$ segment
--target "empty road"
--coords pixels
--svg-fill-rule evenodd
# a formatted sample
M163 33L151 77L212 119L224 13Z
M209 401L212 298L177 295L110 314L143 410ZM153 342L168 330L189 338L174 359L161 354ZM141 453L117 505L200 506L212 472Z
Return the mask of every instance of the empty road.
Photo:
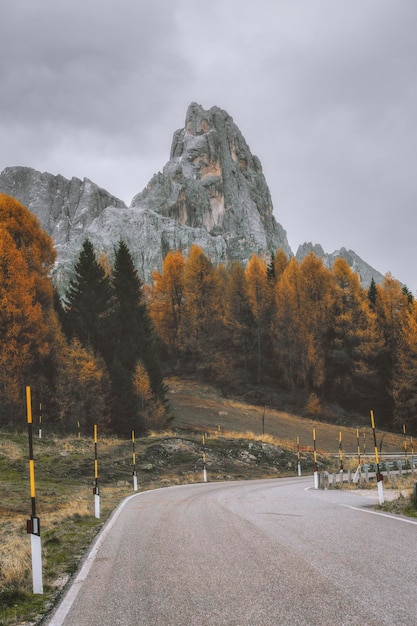
M375 512L371 505L377 503L377 493L370 499L349 490L317 491L312 488L313 478L295 478L229 483L206 483L167 488L137 494L125 500L104 528L68 593L48 622L49 626L275 626L279 625L340 626L411 626L417 623L417 521Z

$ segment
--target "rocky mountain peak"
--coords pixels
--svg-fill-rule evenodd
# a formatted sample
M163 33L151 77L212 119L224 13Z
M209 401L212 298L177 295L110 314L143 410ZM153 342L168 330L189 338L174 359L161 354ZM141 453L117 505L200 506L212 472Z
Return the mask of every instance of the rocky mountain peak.
M187 254L193 243L199 245L213 262L226 264L234 259L245 265L253 253L267 256L281 248L287 256L292 256L285 231L275 219L270 193L258 158L252 154L242 134L228 113L216 106L206 110L200 104L192 103L187 110L184 127L174 132L169 159L162 171L154 175L144 190L135 195L129 208L120 200L88 179L66 178L24 167L7 167L0 175L0 191L15 197L38 217L42 226L53 239L58 255L53 278L61 291L65 288L86 236L91 240L98 254L104 253L112 264L117 243L122 239L129 248L139 274L145 282L150 282L153 269L160 270L167 250L178 250ZM377 283L380 275L351 251L342 250L327 255L320 246L307 243L300 247L296 257L300 260L312 249L330 267L337 256L344 256L352 268L359 273L363 284L369 283L373 275Z
M258 158L252 154L240 131L229 114L216 106L206 110L198 104L192 102L187 111L184 127L174 133L169 160L162 172L155 175L145 189L133 198L131 206L146 207L174 220L184 226L205 228L210 235L225 235L233 258L235 249L241 239L253 246L254 251L272 252L281 247L287 254L291 254L285 231L275 220L270 193Z

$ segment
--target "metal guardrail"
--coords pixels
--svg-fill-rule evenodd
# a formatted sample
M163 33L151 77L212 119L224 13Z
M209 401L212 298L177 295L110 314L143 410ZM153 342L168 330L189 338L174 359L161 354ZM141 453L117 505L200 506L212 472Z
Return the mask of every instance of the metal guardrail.
M339 471L331 473L326 471L319 472L318 479L318 485L319 489L325 489L333 486L340 485L345 483L350 484L365 483L377 478L377 472L366 468L360 471L357 470ZM404 468L392 469L390 468L381 470L382 475L389 478L392 475L397 476L401 476L415 473L415 468Z

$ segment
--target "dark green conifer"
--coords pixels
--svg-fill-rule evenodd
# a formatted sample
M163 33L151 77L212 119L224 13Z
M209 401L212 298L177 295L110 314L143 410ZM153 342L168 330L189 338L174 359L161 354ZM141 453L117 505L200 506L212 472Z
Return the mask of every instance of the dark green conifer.
M109 278L105 275L105 271L96 259L92 243L87 238L84 243L78 260L74 269L75 274L70 283L65 295L64 301L66 309L66 322L64 328L70 337L77 336L83 344L91 347L96 351L103 354L106 343L107 328L106 321L111 299L111 286Z
M132 382L137 362L142 362L148 374L152 391L159 400L164 401L165 388L157 353L155 334L143 298L142 283L138 275L128 248L124 242L120 242L116 252L112 284L113 284L114 300L111 316L111 339L112 363L110 367L110 373L114 387L112 372L118 372L118 377L125 380L124 387L127 393L134 394L133 383L127 384L128 377ZM122 400L127 410L130 406L132 421L137 411L137 404L133 397ZM114 420L116 418L120 405L119 400L113 409Z
M372 277L370 285L367 293L368 297L369 300L372 306L376 306L377 294L377 289L376 284L373 277Z

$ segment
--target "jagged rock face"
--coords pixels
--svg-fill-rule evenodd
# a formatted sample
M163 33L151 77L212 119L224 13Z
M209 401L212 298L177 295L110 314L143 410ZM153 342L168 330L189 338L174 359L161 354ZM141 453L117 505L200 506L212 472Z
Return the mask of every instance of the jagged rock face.
M259 160L252 155L241 133L227 113L216 107L206 111L200 105L192 104L188 109L185 127L174 134L170 159L161 173L155 175L145 189L135 196L129 208L121 201L87 179L68 179L23 167L6 168L0 175L0 191L15 197L38 217L42 226L53 238L58 255L54 278L60 289L64 289L80 251L83 240L88 236L99 254L104 251L111 263L114 257L114 250L121 239L126 241L142 280L150 282L152 269L160 269L167 251L178 249L186 254L193 243L199 245L214 263L236 260L245 264L253 253L267 255L281 247L287 255L292 255L284 229L276 221L272 213L272 202Z
M123 202L89 180L74 178L70 180L24 167L8 167L0 175L0 192L13 196L37 216L42 226L53 239L58 255L53 277L61 292L65 290L85 238L90 238L98 254L103 252L112 264L117 243L122 239L129 248L139 274L145 282L150 282L153 269L160 270L167 250L179 250L187 254L193 243L199 245L215 264L237 260L245 265L252 254L267 255L281 248L288 256L292 256L285 231L276 221L272 213L272 202L259 159L252 155L240 131L226 112L215 106L207 111L197 104L191 104L188 109L184 128L174 132L170 158L162 172L155 175L144 190L133 198L130 209ZM363 284L369 284L372 276L378 283L383 277L351 251L341 250L326 256L321 247L304 244L296 254L300 261L312 249L330 268L337 256L343 256L352 268L359 273Z
M299 263L312 251L317 257L322 259L324 266L331 269L336 259L341 257L345 260L352 270L358 274L363 287L369 287L373 278L376 284L382 283L384 276L372 267L362 259L352 250L348 250L344 247L331 253L325 253L321 245L317 244L314 245L310 242L306 242L299 246L295 257Z
M72 241L77 234L83 234L89 226L102 212L107 206L126 208L125 203L105 191L86 178L82 181L74 177L69 180L60 175L54 176L48 173L41 173L31 168L21 167L8 167L0 175L0 192L13 196L37 216L44 230L52 237L57 248Z
M180 227L174 220L164 217L153 211L140 208L127 208L117 209L113 207L107 207L102 212L87 228L82 237L59 249L60 261L55 269L53 277L60 290L63 291L76 261L84 238L88 236L99 256L103 252L113 266L115 250L119 241L124 240L131 254L135 266L143 281L149 283L154 269L161 269L163 259L169 250L180 250L187 253L193 244L199 245L213 262L228 262L226 243L222 237L209 235L205 228Z
M249 253L275 252L281 247L287 255L292 255L284 229L275 221L270 194L259 159L252 155L241 133L229 115L218 107L214 107L207 111L194 102L188 109L184 128L176 131L173 138L170 159L161 173L156 174L144 190L133 198L131 206L146 207L174 220L183 226L204 227L212 235L224 235L230 258L241 258Z

